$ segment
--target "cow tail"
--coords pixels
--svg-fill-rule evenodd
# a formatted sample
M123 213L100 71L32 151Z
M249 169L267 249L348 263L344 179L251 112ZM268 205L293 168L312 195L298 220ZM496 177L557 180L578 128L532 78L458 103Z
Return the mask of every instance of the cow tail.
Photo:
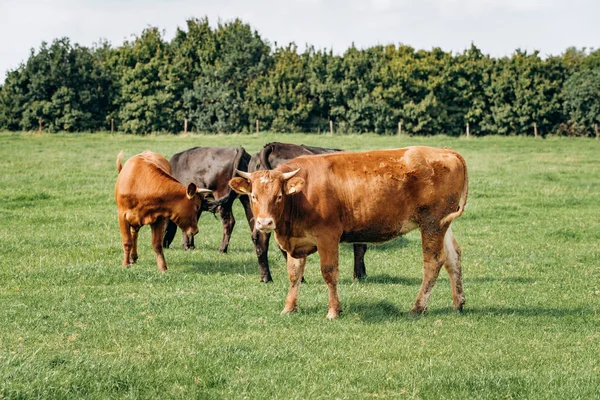
M461 195L459 202L458 211L451 213L442 219L440 223L440 227L450 223L455 219L461 216L464 210L466 204L468 193L468 175L466 163L463 157L459 154L455 153L458 159L462 162L464 171L464 180L463 187Z
M116 161L116 165L118 173L120 173L122 169L122 159L124 155L123 149L118 153Z

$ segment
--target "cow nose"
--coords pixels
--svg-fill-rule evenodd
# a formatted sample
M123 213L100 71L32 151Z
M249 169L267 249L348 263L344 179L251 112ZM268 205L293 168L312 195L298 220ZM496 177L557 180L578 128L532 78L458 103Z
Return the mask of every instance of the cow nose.
M274 230L275 228L275 223L273 219L274 218L257 218L256 224L256 228L261 231L265 232L269 232Z

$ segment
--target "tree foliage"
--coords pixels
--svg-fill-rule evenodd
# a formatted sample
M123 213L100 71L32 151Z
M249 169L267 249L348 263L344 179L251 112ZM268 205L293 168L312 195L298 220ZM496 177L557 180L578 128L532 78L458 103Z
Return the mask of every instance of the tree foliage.
M168 41L158 27L148 27L140 35L115 48L104 42L89 48L73 44L66 38L58 39L31 52L26 62L8 73L0 91L0 129L33 130L41 124L49 131L95 131L108 129L112 119L120 131L138 134L154 132L182 132L184 119L188 120L188 128L197 132L224 133L251 131L257 119L262 130L318 132L329 129L329 121L333 121L337 132L395 134L400 123L404 132L421 135L444 133L455 136L462 135L467 124L473 135L500 134L533 134L534 123L542 136L565 131L569 134L589 134L600 118L600 50L568 48L562 55L542 58L539 54L516 50L512 55L496 59L484 54L473 44L462 53L454 54L438 49L418 50L406 45L380 45L360 50L353 45L340 55L309 46L301 53L295 44L273 46L248 25L238 19L212 26L204 19L191 19Z

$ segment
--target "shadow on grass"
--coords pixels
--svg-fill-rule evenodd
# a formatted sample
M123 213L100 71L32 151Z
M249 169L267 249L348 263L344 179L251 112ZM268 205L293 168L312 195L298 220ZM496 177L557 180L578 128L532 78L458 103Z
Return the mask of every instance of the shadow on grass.
M504 317L540 317L565 318L574 317L591 318L595 315L594 310L578 308L573 309L541 308L537 307L531 308L505 307L475 307L471 308L466 306L463 312L458 312L449 307L431 310L419 315L413 315L409 313L411 304L404 310L404 305L400 305L402 310L394 304L385 301L381 301L376 303L359 303L347 304L345 314L357 314L360 318L360 320L369 323L382 323L400 319L415 320L455 314L459 316L469 317L474 315L485 318ZM316 313L323 310L315 310Z
M398 249L407 247L410 241L406 237L401 236L392 240L383 243L373 244L369 244L368 247L367 254L370 252L375 252L386 251L390 249Z
M395 284L404 285L408 286L421 285L422 279L420 278L410 278L398 276L392 276L388 274L381 274L377 275L369 275L365 278L357 282L362 285L377 284ZM346 277L339 280L340 283L345 284L352 284L355 280Z
M537 280L532 278L518 277L499 277L483 276L485 277L464 278L465 281L478 283L479 282L495 282L516 283L532 283Z

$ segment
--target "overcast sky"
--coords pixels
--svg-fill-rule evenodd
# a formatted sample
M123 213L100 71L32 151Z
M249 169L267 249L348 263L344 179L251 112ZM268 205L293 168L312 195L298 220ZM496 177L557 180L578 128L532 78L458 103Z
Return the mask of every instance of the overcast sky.
M215 26L219 18L224 21L238 17L258 31L263 39L282 45L294 42L303 50L305 44L313 44L317 49L326 48L340 54L353 43L360 48L381 44L406 44L422 50L440 46L444 51L461 52L473 43L485 53L495 57L510 55L518 48L530 51L539 50L542 55L560 55L570 46L592 48L600 48L600 0L210 0L0 0L0 82L4 81L6 71L15 68L28 57L31 48L38 49L42 41L51 42L54 38L67 37L73 42L89 46L103 37L116 47L124 40L140 33L146 26L156 26L165 31L168 41L172 38L177 27L184 27L187 18L208 16L210 23Z

